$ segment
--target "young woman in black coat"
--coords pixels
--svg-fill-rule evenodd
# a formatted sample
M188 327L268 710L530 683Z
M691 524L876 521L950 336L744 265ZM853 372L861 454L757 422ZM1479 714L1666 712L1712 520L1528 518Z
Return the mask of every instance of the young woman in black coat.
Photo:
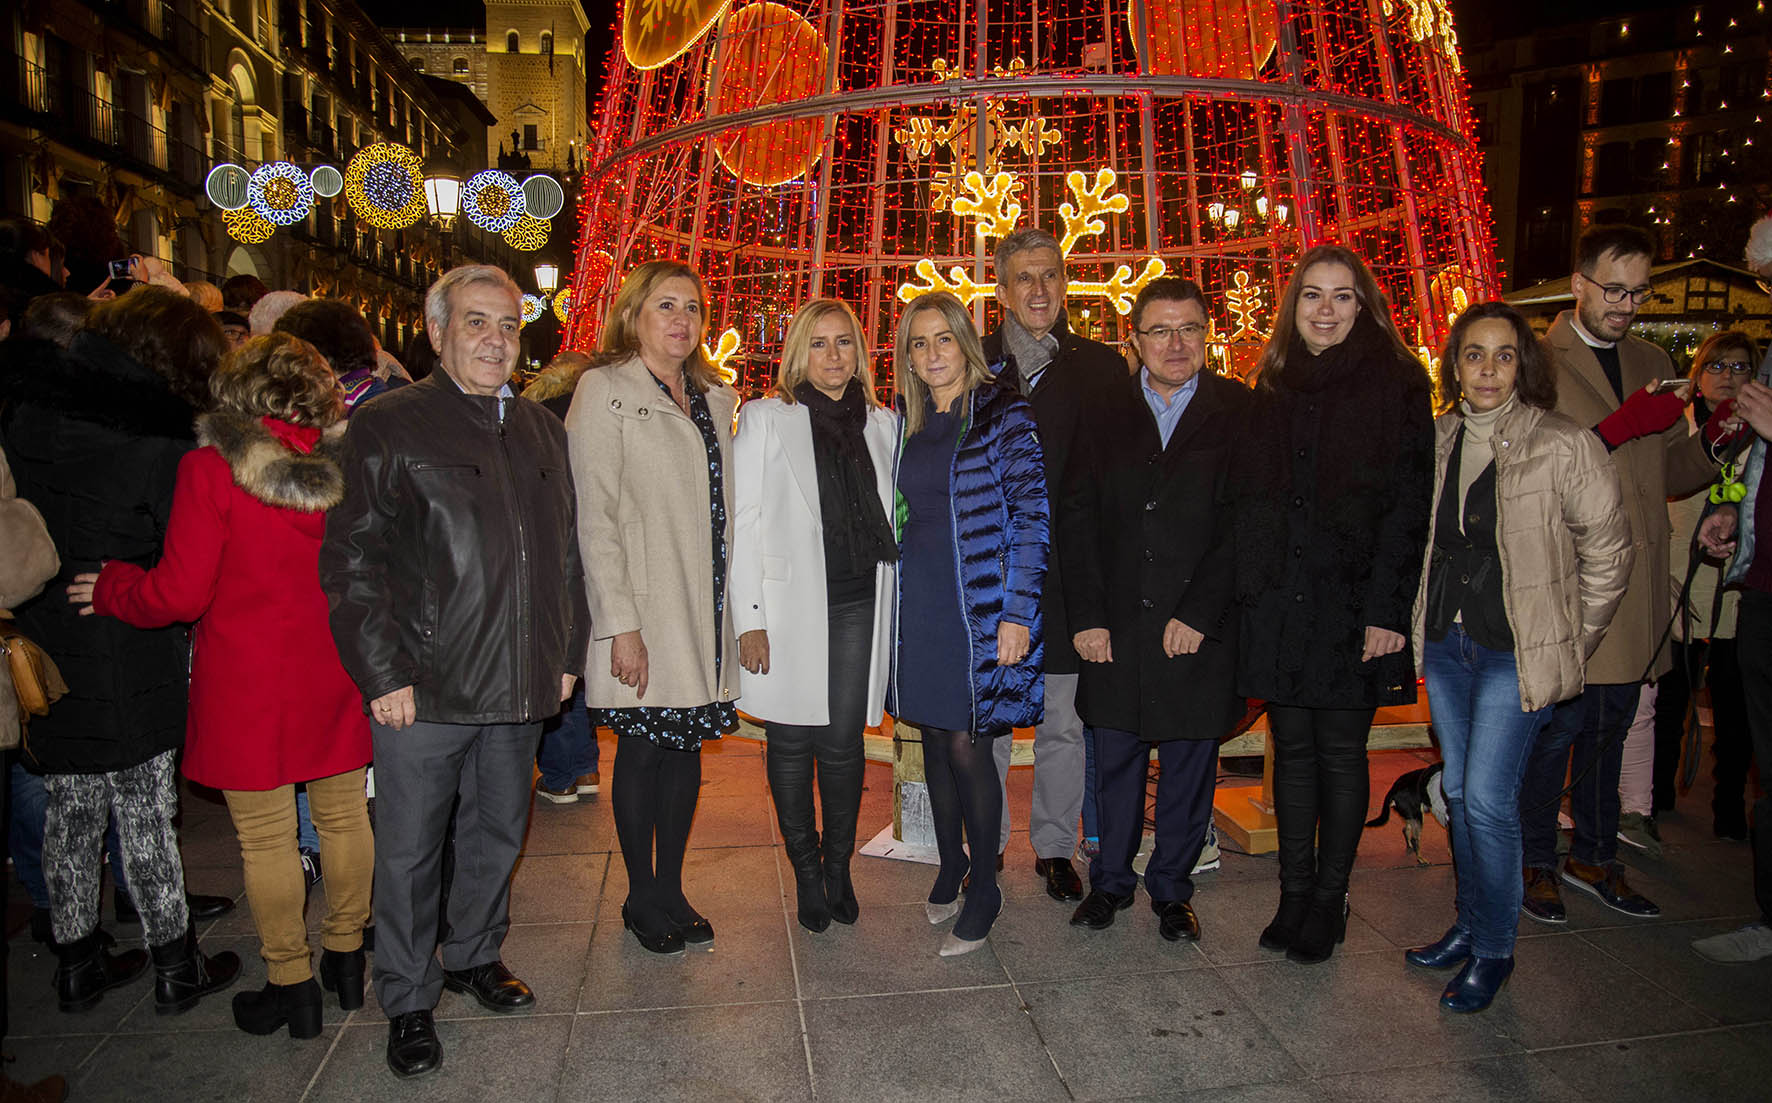
M1385 297L1360 257L1340 245L1322 245L1305 252L1283 298L1273 334L1262 354L1250 422L1236 467L1237 592L1242 611L1239 690L1266 703L1275 756L1274 784L1281 883L1279 910L1260 943L1306 964L1327 960L1345 935L1348 883L1370 796L1366 741L1376 707L1414 702L1416 681L1408 634L1431 507L1433 436L1429 378L1398 335Z

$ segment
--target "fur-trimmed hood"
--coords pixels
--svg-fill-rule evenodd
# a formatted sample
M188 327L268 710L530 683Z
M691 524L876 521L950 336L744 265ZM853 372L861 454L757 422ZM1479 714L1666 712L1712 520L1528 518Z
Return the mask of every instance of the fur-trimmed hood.
M227 462L237 486L266 505L306 512L322 512L336 505L343 499L344 483L337 455L346 425L341 421L323 432L312 454L302 454L285 445L256 417L231 411L212 411L196 418L196 436L200 445L214 447Z

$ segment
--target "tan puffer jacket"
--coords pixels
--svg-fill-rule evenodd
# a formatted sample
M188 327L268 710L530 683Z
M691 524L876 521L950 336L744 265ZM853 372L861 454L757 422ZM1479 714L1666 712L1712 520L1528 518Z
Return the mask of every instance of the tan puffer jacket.
M1583 690L1585 662L1597 647L1625 591L1633 559L1630 531L1614 466L1597 436L1559 414L1516 403L1495 425L1490 442L1497 467L1497 520L1504 607L1514 635L1522 709L1530 712L1573 696ZM1462 415L1454 411L1436 419L1434 504L1436 514ZM1432 549L1430 540L1414 611L1413 638L1419 667L1425 633L1425 599Z

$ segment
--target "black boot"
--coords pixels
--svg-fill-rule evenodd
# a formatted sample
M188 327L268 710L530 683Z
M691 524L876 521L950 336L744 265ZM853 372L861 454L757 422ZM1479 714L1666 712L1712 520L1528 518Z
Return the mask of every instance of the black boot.
M1308 911L1287 953L1288 959L1298 963L1313 964L1327 961L1332 955L1336 945L1344 941L1349 910L1346 894L1331 897L1313 897Z
M320 958L319 977L325 989L336 992L340 1008L347 1011L360 1009L364 1002L366 962L365 950L360 948L353 951L336 951L324 949Z
M268 983L259 992L241 992L232 998L233 1019L240 1030L253 1035L269 1035L286 1025L292 1039L309 1039L319 1035L322 1027L322 994L313 977L293 985L280 985Z
M194 929L188 926L184 936L151 948L156 973L155 1000L157 1014L178 1014L193 1008L203 996L227 988L237 977L241 968L240 958L234 952L226 952L210 957L203 955L198 947Z
M1299 932L1310 906L1310 895L1306 893L1287 893L1283 891L1274 920L1261 933L1259 943L1263 949L1282 952L1290 949Z
M65 1012L84 1012L97 1004L105 991L126 983L141 975L148 965L148 954L138 948L114 955L106 948L115 941L100 929L94 931L70 944L56 944L55 949L59 962L54 977L60 1009Z
M814 934L828 929L831 917L825 897L823 866L813 804L812 760L810 752L798 734L771 726L766 762L766 773L787 858L794 869L798 922Z
M860 912L850 876L850 862L854 846L858 807L831 799L830 790L825 788L824 833L822 853L824 899L831 918L847 925L855 923Z
M815 933L824 932L829 926L833 915L827 903L823 868L817 859L816 850L809 860L793 860L796 887L797 917L800 924L806 929Z

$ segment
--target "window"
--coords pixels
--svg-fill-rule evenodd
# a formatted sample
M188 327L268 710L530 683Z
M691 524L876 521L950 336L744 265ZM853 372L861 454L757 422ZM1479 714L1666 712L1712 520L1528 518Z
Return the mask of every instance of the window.
M506 37L506 52L511 53L515 53L519 52L519 34L515 29L507 31Z
M543 31L540 35L540 52L544 55L551 55L553 52L553 35L551 31Z
M469 74L469 63L467 58L463 57L455 57L452 63L452 71L454 75L461 76Z
M1670 118L1673 108L1673 76L1671 72L1645 75L1638 84L1639 115L1643 122Z
M423 73L425 70L425 63L423 57L414 56L407 59L409 65L416 73Z
M1601 195L1615 195L1631 190L1630 166L1631 144L1620 141L1602 144L1596 152L1593 185L1590 194Z
M1599 123L1603 126L1625 125L1636 120L1636 86L1634 78L1611 78L1603 82L1600 106Z
M1655 137L1638 140L1631 148L1631 175L1637 180L1640 187L1649 185L1659 179L1663 173L1662 166L1668 162L1668 148L1665 138Z
M1685 296L1685 313L1727 311L1729 291L1727 282L1721 279L1702 276L1693 276L1686 279Z
M540 148L538 140L538 129L536 124L524 124L523 129L523 150L534 151Z

